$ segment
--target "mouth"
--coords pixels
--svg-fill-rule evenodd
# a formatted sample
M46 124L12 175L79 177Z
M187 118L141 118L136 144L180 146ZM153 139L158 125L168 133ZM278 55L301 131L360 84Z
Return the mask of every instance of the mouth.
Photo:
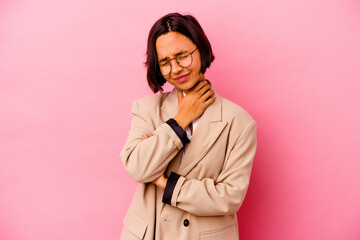
M187 80L189 76L189 72L188 74L185 74L178 77L174 78L177 82L181 83Z

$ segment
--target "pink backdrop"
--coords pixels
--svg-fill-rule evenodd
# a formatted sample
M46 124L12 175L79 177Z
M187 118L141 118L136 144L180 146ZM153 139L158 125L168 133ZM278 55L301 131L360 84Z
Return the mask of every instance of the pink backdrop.
M202 25L212 44L216 59L206 75L212 82L219 94L243 106L258 121L258 147L248 194L238 214L241 240L337 239L360 240L360 159L359 148L360 96L360 3L354 0L204 1L110 1L78 0L64 1L28 0L0 1L0 240L109 240L118 238L122 228L122 219L130 202L136 184L127 174L118 156L126 139L130 124L130 108L133 100L152 94L147 85L143 66L147 35L153 23L167 12L192 13Z

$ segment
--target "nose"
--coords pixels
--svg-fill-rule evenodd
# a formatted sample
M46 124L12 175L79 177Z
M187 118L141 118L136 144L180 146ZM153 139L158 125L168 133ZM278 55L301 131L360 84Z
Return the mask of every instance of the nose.
M176 61L176 59L173 59L171 62L171 68L172 68L171 70L173 74L176 74L182 71L183 69L181 66L180 67Z

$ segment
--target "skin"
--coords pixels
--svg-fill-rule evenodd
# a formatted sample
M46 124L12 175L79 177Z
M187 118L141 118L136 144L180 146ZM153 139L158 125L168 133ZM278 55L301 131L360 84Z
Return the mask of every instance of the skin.
M177 64L175 59L171 61L172 69L171 73L163 78L169 83L178 89L178 110L177 114L174 118L182 129L186 130L189 124L201 116L207 107L212 104L215 100L214 92L206 80L205 76L201 72L201 59L199 50L198 49L192 54L193 62L188 68L182 68ZM197 46L186 36L180 33L172 31L158 37L156 41L156 46L157 56L159 60L166 58L170 59L175 57L177 52L186 51L192 52ZM152 182L154 184L159 188L164 190L167 182L167 178L164 173L162 176ZM175 80L175 78L185 74L190 74L186 81L181 83ZM143 139L151 137L145 134ZM183 97L183 92L187 94Z

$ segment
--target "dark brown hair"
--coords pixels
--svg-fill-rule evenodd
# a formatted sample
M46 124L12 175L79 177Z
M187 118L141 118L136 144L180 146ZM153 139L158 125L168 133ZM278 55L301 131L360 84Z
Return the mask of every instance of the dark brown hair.
M193 16L189 15L182 15L176 12L174 13L170 13L164 16L154 23L149 33L146 52L147 58L144 64L147 68L147 80L150 87L154 93L163 91L162 87L166 81L160 72L157 56L156 47L156 41L158 37L162 35L171 31L175 31L180 33L192 40L192 41L197 47L200 53L201 59L201 68L200 72L204 74L206 70L214 60L214 56L212 50L211 45L199 23Z

